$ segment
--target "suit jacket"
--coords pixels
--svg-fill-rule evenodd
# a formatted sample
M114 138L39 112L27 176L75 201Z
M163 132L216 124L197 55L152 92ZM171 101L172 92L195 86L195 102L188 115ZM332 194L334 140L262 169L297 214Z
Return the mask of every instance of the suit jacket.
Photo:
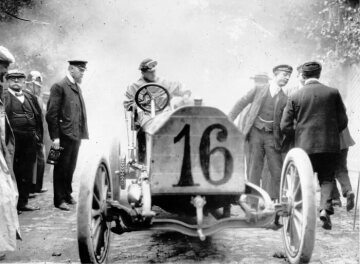
M247 117L243 124L243 134L247 137L258 115L262 105L264 102L269 88L269 84L262 86L256 86L237 102L228 115L233 122L237 117L244 109L247 105L251 104ZM278 150L282 150L284 146L284 138L281 132L280 127L280 123L283 111L286 105L287 97L284 92L281 90L276 96L275 102L274 113L273 132L275 140L275 148Z
M294 129L295 123L295 147L299 147L303 149L309 154L339 152L340 148L340 140L339 133L346 128L348 121L344 104L338 90L324 85L317 81L311 81L298 91L291 96L284 111L284 114L281 121L281 128L284 134L291 133Z
M33 111L35 120L36 120L36 134L38 141L42 143L43 141L43 117L41 109L36 97L24 89L23 92L24 96L29 103ZM7 117L11 117L12 113L11 96L13 96L8 90L4 92L5 110L7 114Z
M340 148L341 150L346 149L356 144L355 143L355 142L351 136L350 132L347 126L340 134Z
M46 122L47 120L50 138L53 139L64 137L74 140L89 139L87 124L86 110L80 87L73 83L66 77L51 87L49 99L47 105Z

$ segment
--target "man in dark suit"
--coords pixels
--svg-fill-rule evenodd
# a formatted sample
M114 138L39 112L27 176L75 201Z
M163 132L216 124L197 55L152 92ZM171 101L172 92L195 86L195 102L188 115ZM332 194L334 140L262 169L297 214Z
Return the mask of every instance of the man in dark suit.
M43 134L43 126L41 109L35 96L28 93L23 92L25 85L25 74L18 70L10 70L5 77L9 88L4 94L5 110L15 137L15 147L14 164L13 168L17 182L19 193L19 198L17 207L19 211L30 211L39 210L40 208L36 206L32 206L28 205L28 199L32 184L32 180L33 172L36 160L36 148L37 142L42 142Z
M43 181L45 169L45 148L43 142L37 142L37 152L36 169L34 169L34 177L35 181L33 185L32 192L37 193L42 193L47 191L47 189L43 187ZM23 92L28 92L35 96L37 100L42 112L42 116L46 115L45 110L43 105L44 105L43 101L41 97L42 83L42 76L40 72L36 71L31 71L27 77L26 84L26 88Z
M288 65L280 65L273 68L274 78L270 84L262 85L257 85L235 104L228 116L233 122L236 118L247 105L251 104L246 121L243 127L243 132L249 144L249 152L250 154L248 168L248 177L249 181L259 186L264 164L264 159L266 156L271 176L274 190L271 195L272 200L278 199L282 166L283 135L280 130L280 122L282 114L286 104L287 98L282 88L287 84L292 72L292 67Z
M348 121L344 104L338 90L324 85L319 82L322 66L316 62L309 62L302 65L302 74L305 81L305 86L291 96L284 111L284 114L281 121L281 128L284 134L293 133L295 121L295 147L299 147L305 150L308 154L314 170L318 174L318 178L321 188L320 214L320 218L323 223L323 229L332 229L330 217L334 212L331 195L333 188L333 184L340 146L340 140L339 133L346 128Z
M77 204L71 195L72 191L72 185L73 174L75 170L80 144L82 139L88 139L88 133L86 112L85 105L80 87L85 70L87 62L78 60L74 61L69 61L69 72L65 78L54 84L51 88L49 100L47 106L46 120L47 120L50 137L53 141L54 148L63 148L58 162L54 167L54 206L60 209L70 211L68 204Z

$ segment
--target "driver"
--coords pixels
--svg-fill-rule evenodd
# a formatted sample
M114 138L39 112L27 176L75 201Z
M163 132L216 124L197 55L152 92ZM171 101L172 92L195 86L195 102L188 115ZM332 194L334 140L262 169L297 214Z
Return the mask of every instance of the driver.
M156 76L156 71L157 61L147 58L142 61L139 66L139 70L141 71L141 76L139 80L129 86L125 94L128 100L124 102L125 107L128 112L135 103L134 100L136 92L138 91L140 87L148 83L156 83L164 87L169 92L170 96L170 100L180 96L180 102L178 99L177 105L186 104L189 100L191 93L188 89L183 92L181 83L177 82L173 82L162 79ZM151 118L149 113L145 112L138 108L138 122L141 126L147 121ZM163 111L171 110L168 105ZM173 99L172 103L175 101Z

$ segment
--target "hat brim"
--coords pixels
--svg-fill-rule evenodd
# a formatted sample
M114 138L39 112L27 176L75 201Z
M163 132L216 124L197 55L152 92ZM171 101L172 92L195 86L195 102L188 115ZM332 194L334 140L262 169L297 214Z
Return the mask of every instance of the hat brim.
M82 66L76 65L71 65L74 66L82 70L87 70L87 68Z
M26 76L22 74L9 74L11 75L7 75L6 74L5 79L9 80L7 79L16 78L22 78L26 79Z
M256 77L252 76L251 78L250 76L250 79L257 80L270 80L270 77L264 77L266 76L262 77Z
M141 69L142 72L155 72L156 71L156 67L152 68Z

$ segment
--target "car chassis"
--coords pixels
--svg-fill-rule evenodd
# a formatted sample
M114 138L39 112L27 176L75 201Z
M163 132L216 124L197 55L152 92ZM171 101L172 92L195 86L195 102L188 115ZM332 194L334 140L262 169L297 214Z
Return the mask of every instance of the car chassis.
M181 176L171 188L161 186L170 178L162 174L161 169L170 155L165 155L157 150L156 133L168 124L169 129L157 137L165 142L170 130L177 122L171 122L172 118L180 113L183 121L187 117L197 118L196 122L215 123L214 119L201 117L204 112L206 117L215 117L218 131L217 139L221 144L231 132L233 124L219 110L201 106L197 100L197 105L184 107L155 116L155 112L163 110L169 103L170 96L165 88L158 84L150 83L141 87L135 97L137 107L151 114L152 119L157 119L155 124L149 125L146 137L146 157L141 158L138 154L141 149L136 139L139 132L135 122L137 113L135 105L130 112L130 122L127 126L132 138L128 144L128 155L124 155L121 151L119 142L114 143L110 155L99 156L89 169L89 173L81 179L77 218L79 254L82 263L102 263L106 262L110 245L110 234L144 230L166 230L175 231L204 240L208 236L227 228L256 228L281 229L286 255L290 263L309 263L314 248L316 220L315 191L315 183L312 167L307 154L299 148L294 148L286 155L282 171L279 201L272 201L268 193L261 188L245 180L245 173L237 174L236 184L243 187L237 192L227 190L218 192L223 180L207 179L214 187L195 186L192 177L186 169L187 163L183 161L181 169ZM235 157L226 164L227 150L218 146L219 153L225 157L224 174L229 166L238 169L236 161L240 160ZM171 213L164 216L153 208L155 204ZM236 207L243 212L242 216L232 215L230 210ZM159 93L168 100L162 100L162 105L157 105L156 97ZM210 148L203 144L207 140L203 134L200 144L200 150ZM205 159L205 164L201 158L199 164L208 166L212 158ZM210 173L206 169L199 173L193 173L194 177L199 174L206 176ZM156 160L161 160L159 171L156 175ZM235 141L240 133L233 132ZM227 127L230 132L224 132L223 127ZM176 209L172 207L176 204L182 204ZM186 136L184 145L186 150ZM211 155L215 152L207 151ZM193 153L189 154L193 160ZM175 137L174 142L180 139ZM129 118L125 117L128 124ZM230 144L227 148L231 150Z

